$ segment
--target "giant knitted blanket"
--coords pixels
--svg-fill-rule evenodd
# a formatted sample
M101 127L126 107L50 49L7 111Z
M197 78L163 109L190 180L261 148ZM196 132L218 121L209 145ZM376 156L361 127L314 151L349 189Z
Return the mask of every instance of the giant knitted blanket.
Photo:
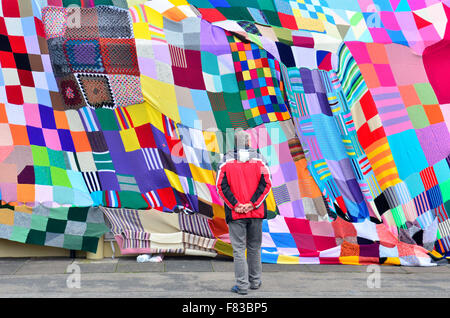
M450 254L450 92L445 76L450 70L449 1L381 0L377 1L299 0L0 0L0 238L19 242L95 252L99 237L111 231L123 254L156 253L214 256L218 254L232 255L223 205L215 187L216 169L224 154L234 147L234 129L241 128L251 133L251 144L268 162L274 187L267 198L268 218L263 224L262 260L267 263L434 265L434 260Z

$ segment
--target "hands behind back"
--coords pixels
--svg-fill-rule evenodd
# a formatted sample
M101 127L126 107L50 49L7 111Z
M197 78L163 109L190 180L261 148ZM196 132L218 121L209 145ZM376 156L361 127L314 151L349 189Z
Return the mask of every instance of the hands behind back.
M246 203L248 204L238 204L238 205L235 209L236 212L239 213L247 213L253 210L254 209L252 204L250 203Z

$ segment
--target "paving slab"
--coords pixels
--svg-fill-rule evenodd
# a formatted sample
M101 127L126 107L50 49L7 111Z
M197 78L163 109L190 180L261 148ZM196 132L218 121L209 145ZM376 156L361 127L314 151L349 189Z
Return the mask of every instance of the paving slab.
M73 263L73 259L67 258L30 258L14 273L17 275L26 275L49 274L62 274L66 273L68 266Z
M213 270L211 259L199 257L185 257L182 259L175 257L168 257L163 260L165 272L212 272Z
M162 262L155 263L151 262L139 263L136 261L136 257L123 257L119 259L117 266L116 272L121 273L130 273L153 272L164 272L164 263Z
M265 272L308 272L309 270L308 266L307 265L299 264L262 264L262 271Z
M408 273L450 273L450 265L438 265L440 266L426 267L415 267L403 266L402 268Z
M339 272L360 273L367 272L367 266L355 265L327 265L323 264L319 265L307 264L309 265L304 265L312 272Z
M381 265L379 268L381 273L390 273L407 274L407 271L403 268L405 267L401 266ZM365 266L366 268L366 272L367 270L367 266Z
M0 261L0 275L11 275L18 271L18 269L24 265L29 259L30 258L1 258Z
M211 262L213 269L214 272L234 272L234 263L232 259L231 260L221 259L215 259L211 261Z
M117 265L119 261L118 259L89 260L85 259L80 259L82 260L74 260L76 261L72 262L80 267L80 272L83 273L114 273L116 270Z

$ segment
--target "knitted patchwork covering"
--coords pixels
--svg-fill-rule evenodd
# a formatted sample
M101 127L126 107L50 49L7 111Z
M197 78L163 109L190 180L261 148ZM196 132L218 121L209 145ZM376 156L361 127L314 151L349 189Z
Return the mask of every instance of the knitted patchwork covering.
M440 1L377 1L382 13L369 11L365 1L353 0L345 7L337 1L244 2L199 0L178 1L72 0L10 0L0 3L0 193L3 206L0 216L0 236L13 241L91 251L105 229L96 207L101 206L124 253L167 251L212 257L217 252L230 254L231 249L222 200L216 190L216 170L221 158L232 145L234 127L249 131L252 146L267 159L273 187L266 200L269 218L263 223L263 262L276 263L389 264L415 266L432 266L430 255L449 254L450 151L449 112L450 97L446 84L448 50L442 40L449 37L446 22L450 16L447 3ZM367 16L380 21L381 28L367 23Z
M207 221L204 217L196 215L165 213L155 210L114 209L101 207L111 226L111 231L115 236L116 240L119 244L122 254L139 253L154 253L163 251L173 253L184 253L185 249L196 250L198 254L201 252L214 253L214 246L216 241L209 228Z
M350 223L339 218L332 222L317 222L278 216L271 220L264 221L263 228L263 240L262 257L263 261L271 263L289 263L332 264L337 263L353 265L360 265L378 263L382 264L414 266L434 266L425 249L414 244L401 243L383 224L377 225L367 220L362 223Z
M81 250L94 253L96 252L99 238L109 230L105 225L103 215L98 207L72 208L49 208L41 205L33 208L23 206L21 207L14 207L3 204L0 208L0 220L2 220L2 224L0 224L0 237L6 239L17 242L39 245L56 247L74 250Z
M92 7L67 7L47 6L42 11L44 28L50 50L50 59L55 73L65 109L71 109L86 106L94 108L113 108L143 103L143 97L139 79L140 72L138 67L135 42L132 32L131 16L128 10L114 6L99 5ZM79 80L79 90L83 91L85 102L81 102L73 87L68 89L66 76L76 76ZM109 75L114 83L114 89L108 88L108 76L86 79L91 73ZM121 77L114 77L117 75L125 75Z

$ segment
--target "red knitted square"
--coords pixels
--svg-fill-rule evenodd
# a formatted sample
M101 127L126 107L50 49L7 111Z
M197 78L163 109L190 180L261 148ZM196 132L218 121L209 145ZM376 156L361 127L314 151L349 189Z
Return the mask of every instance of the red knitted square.
M12 104L21 105L23 105L24 102L23 97L21 86L17 85L13 86L10 86L6 85L5 88L8 102Z
M140 74L138 64L135 43L134 39L100 39L101 52L104 66L106 73L111 74L119 74L138 75Z
M86 105L85 101L78 84L74 76L70 74L69 76L62 78L58 80L59 90L65 105L65 109L77 109L85 106Z
M17 69L19 70L17 70L20 82L21 85L24 86L30 87L34 87L35 85L32 72L31 71L23 70Z

